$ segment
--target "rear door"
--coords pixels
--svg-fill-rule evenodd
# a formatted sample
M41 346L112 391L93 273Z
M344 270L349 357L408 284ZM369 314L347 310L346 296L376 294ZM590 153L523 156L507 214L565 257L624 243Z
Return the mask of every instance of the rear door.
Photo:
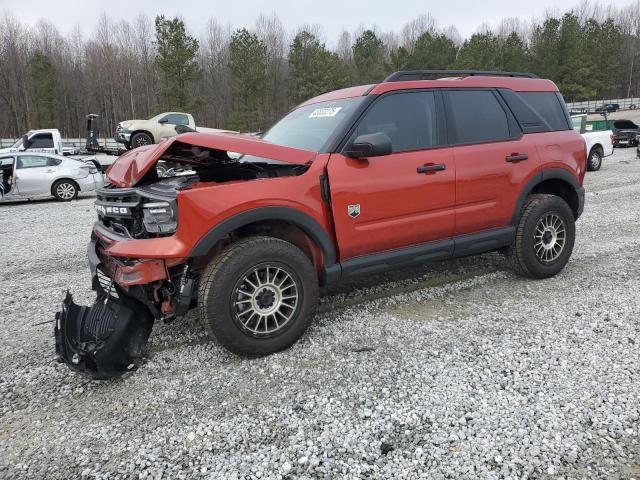
M453 150L456 166L456 199L454 235L463 235L505 226L509 223L524 181L539 167L539 159L535 143L528 136L524 136L513 116L497 92L490 89L450 89L444 92L447 115L449 142L454 146Z
M443 108L440 93L436 91L406 91L391 93L376 99L363 115L350 136L347 146L359 135L382 132L392 140L392 154L364 159L353 159L339 153L331 155L328 168L332 207L341 260L452 237L454 225L455 189L455 167L451 150L445 147L445 134L442 122Z
M24 196L50 195L51 191L51 187L56 177L57 167L57 160L42 156L19 155L17 158L15 176L17 188L20 194Z

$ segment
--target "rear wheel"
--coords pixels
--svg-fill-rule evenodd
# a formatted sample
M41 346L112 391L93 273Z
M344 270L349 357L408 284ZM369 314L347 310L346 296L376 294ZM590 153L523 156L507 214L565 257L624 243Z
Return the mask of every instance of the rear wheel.
M147 133L140 132L135 134L131 136L131 148L136 148L141 146L153 144L153 138Z
M210 335L226 348L237 354L247 356L258 356L270 354L287 348L297 341L309 325L316 307L318 298L318 287L316 271L307 256L295 246L283 240L270 237L258 236L244 239L232 244L210 262L200 281L199 302L200 315Z
M590 151L587 162L587 171L597 171L601 168L603 153L601 149L597 147L593 147Z
M572 211L566 202L556 195L536 194L528 197L524 207L522 215L516 231L516 236L507 253L508 258L514 271L520 275L532 278L547 278L555 275L561 271L569 260L573 249L575 238L575 219Z
M79 188L76 183L70 180L64 179L56 181L52 188L52 193L55 198L60 201L70 201L77 198Z

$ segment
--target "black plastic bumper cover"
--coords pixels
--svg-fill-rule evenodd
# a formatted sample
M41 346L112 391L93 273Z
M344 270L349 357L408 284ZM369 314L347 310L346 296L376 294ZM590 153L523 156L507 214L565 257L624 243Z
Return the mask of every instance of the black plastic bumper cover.
M109 297L106 302L99 298L91 307L74 304L71 293L67 292L62 305L62 310L56 313L55 340L58 360L65 363L75 370L88 374L96 379L118 377L137 367L153 326L153 317L147 308L135 300L122 296L118 298Z

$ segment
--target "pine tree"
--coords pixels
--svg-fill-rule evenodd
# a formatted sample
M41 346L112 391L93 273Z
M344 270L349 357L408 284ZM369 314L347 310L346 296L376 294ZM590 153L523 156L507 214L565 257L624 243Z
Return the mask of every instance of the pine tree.
M256 35L243 28L238 30L232 35L229 47L230 58L229 65L233 80L233 103L231 113L227 123L228 128L236 130L247 131L259 130L263 127L262 106L266 89L266 44Z
M50 61L48 57L40 51L35 51L29 59L29 66L31 81L32 107L32 114L30 120L30 126L33 128L56 128L56 121L59 111L59 86L56 69Z
M155 43L157 48L156 63L159 71L165 108L171 110L175 109L187 110L194 109L198 100L192 93L192 83L201 77L201 70L196 60L199 44L197 40L186 32L184 22L178 18L168 19L161 15L155 18L156 39Z
M306 31L301 31L295 37L291 44L288 57L293 84L293 101L297 103L325 92L348 86L350 81L348 69L336 53L328 51L316 36Z

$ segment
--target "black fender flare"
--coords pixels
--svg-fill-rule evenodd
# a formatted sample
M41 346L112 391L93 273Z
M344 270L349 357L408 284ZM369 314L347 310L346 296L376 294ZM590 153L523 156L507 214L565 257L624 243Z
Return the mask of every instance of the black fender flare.
M520 219L521 212L527 197L529 196L534 188L541 183L547 180L556 179L561 180L570 185L576 192L579 199L584 199L584 189L580 185L576 177L570 171L560 168L548 168L537 174L529 180L519 195L510 221L510 225L517 225ZM579 208L578 217L582 212L582 208Z
M208 255L213 247L226 235L237 229L255 222L272 220L285 221L302 229L322 250L325 268L334 265L336 261L336 249L328 234L317 221L307 214L290 207L275 206L271 207L260 207L242 212L226 219L211 229L199 240L191 251L188 257L199 257Z

